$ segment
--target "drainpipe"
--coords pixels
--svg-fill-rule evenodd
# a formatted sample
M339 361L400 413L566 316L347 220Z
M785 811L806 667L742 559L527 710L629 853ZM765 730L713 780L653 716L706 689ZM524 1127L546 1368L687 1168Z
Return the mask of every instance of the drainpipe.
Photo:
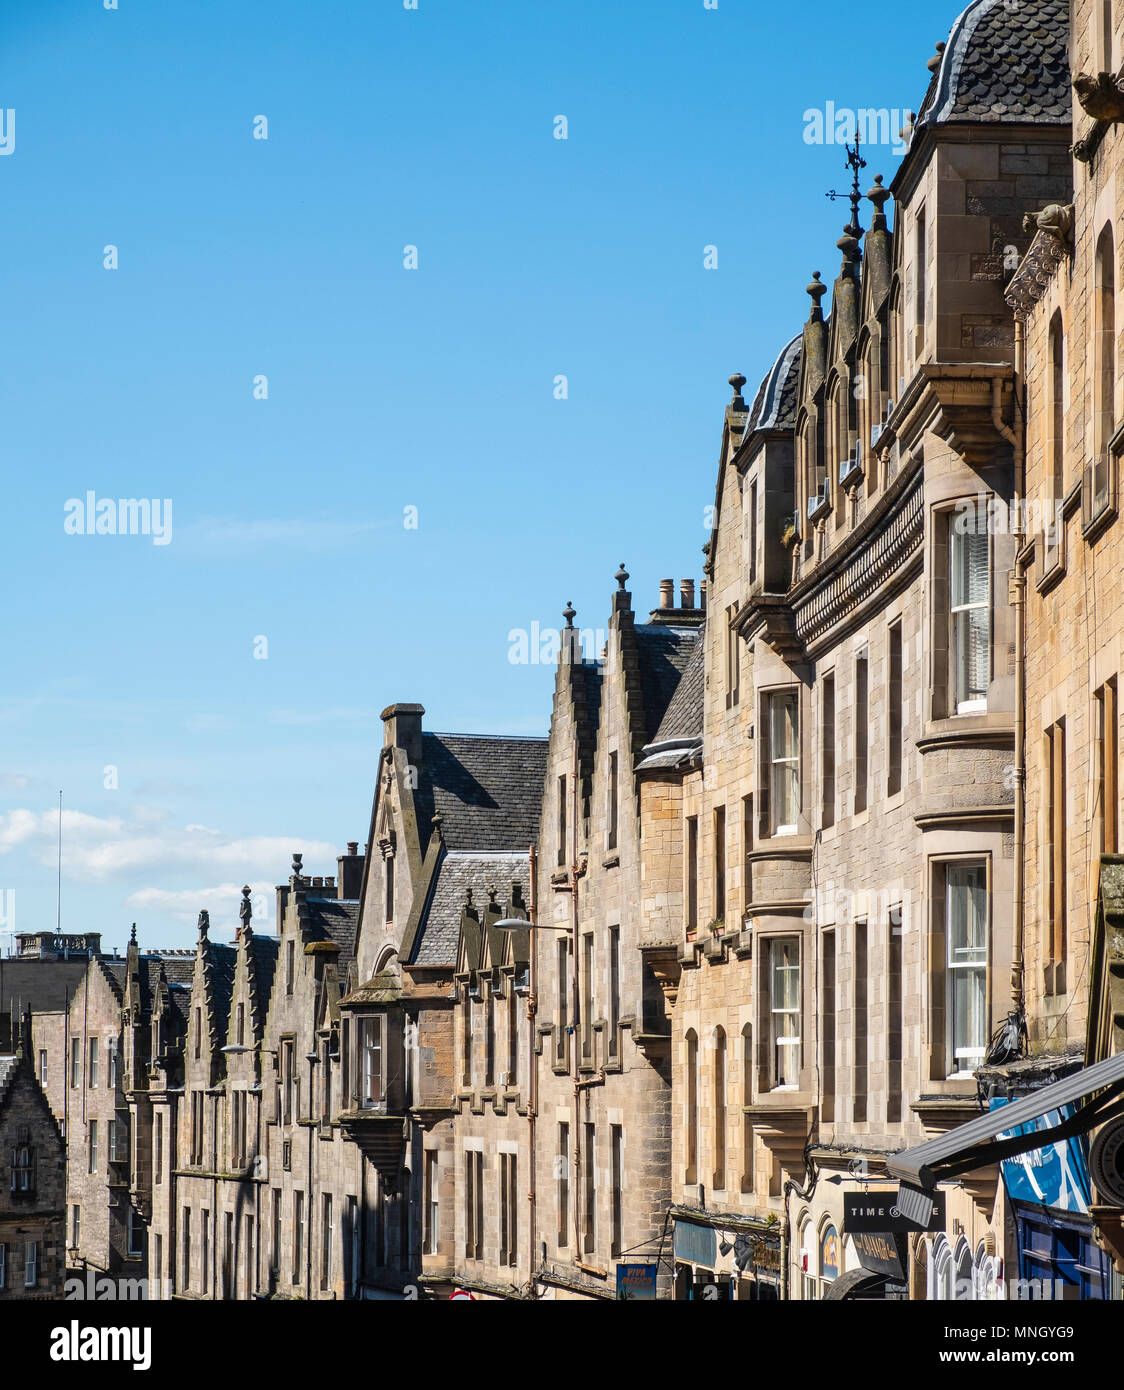
M528 1134L529 1220L529 1270L533 1281L536 1262L537 1224L536 1147L537 1069L535 1047L535 1034L537 1007L536 934L533 929L528 932L529 948L529 986L527 1004L527 1032L528 1036L527 1069L528 1102L527 1107ZM536 922L537 893L536 888L536 849L532 844L529 848L529 893L528 914L531 924Z
M574 1263L579 1266L582 1257L581 1238L582 1153L580 1125L580 1017L579 969L578 860L578 813L579 807L578 784L579 764L577 735L575 729L572 733L573 743L572 772L572 821L570 829L573 847L571 866L571 999L570 1022L571 1067L574 1086L573 1109L573 1162L575 1178L574 1191L571 1198L574 1232Z
M1025 871L1025 759L1026 723L1025 625L1026 573L1029 557L1024 545L1022 502L1025 497L1025 386L1026 355L1025 320L1016 316L1015 325L1014 430L1009 429L1002 420L1000 410L1001 382L993 378L992 418L998 432L1011 443L1014 456L1014 522L1017 545L1014 567L1009 580L1009 600L1015 610L1015 768L1014 843L1015 874L1012 931L1011 995L1013 1007L1021 1017L1025 1006L1025 976L1024 953L1025 921L1024 907Z

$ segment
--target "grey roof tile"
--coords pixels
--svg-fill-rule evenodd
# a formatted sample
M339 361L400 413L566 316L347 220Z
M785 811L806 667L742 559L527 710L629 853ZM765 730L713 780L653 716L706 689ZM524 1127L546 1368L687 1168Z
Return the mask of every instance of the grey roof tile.
M644 732L646 742L653 739L670 704L697 642L698 629L652 623L635 626L638 643L646 728Z
M1068 54L1069 6L1066 0L1021 0L1014 5L1005 0L973 0L954 23L939 67L930 85L917 122L918 126L948 122L1025 122L1067 124L1072 120Z
M436 880L419 929L419 940L414 952L413 963L428 965L454 965L457 959L461 917L468 889L472 888L474 905L481 914L489 901L489 890L495 888L498 902L507 908L513 896L512 885L518 883L524 904L529 900L529 863L527 852L491 852L453 851L444 854L438 868Z
M333 898L309 898L305 901L311 912L307 928L317 939L334 941L341 949L337 961L341 975L354 956L360 904L357 900L344 900ZM275 940L274 958L278 944Z
M441 815L442 838L447 849L498 850L524 850L537 841L548 749L546 738L459 735L427 733L422 736L422 757L415 796L423 837L435 812Z
M798 334L782 350L762 381L751 409L744 437L756 431L793 429L795 422L803 340L803 334Z
M705 685L705 645L701 629L691 649L688 661L652 742L658 742L668 739L701 736L703 729L703 697Z

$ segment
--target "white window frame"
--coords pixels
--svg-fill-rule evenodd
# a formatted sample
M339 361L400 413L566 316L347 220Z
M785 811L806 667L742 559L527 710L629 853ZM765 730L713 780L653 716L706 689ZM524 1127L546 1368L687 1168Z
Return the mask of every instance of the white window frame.
M360 1108L366 1110L381 1109L385 1107L385 1062L386 1040L385 1018L381 1015L374 1014L360 1017L358 1030L360 1090ZM370 1041L372 1034L377 1035L377 1046ZM377 1083L377 1095L373 1094L372 1081Z
M957 715L987 712L986 683L983 695L960 699L962 689L966 690L967 674L961 668L962 632L971 632L972 614L983 612L985 618L984 629L987 671L986 678L990 682L992 633L991 610L991 552L986 506L958 513L951 521L949 532L949 567L948 584L950 627L949 640L953 707ZM958 575L961 571L961 550L969 536L977 535L981 526L985 546L984 595L982 599L954 601Z
M768 945L768 997L770 1049L770 1090L785 1091L798 1089L802 1044L802 944L799 936L780 936L770 938ZM796 979L796 1008L778 1008L777 976L778 970L790 973L794 971ZM781 1081L782 1069L779 1063L779 1052L783 1048L796 1050L796 1080ZM785 947L795 948L795 964L779 965L777 957ZM781 1030L786 1019L790 1025L795 1018L795 1032Z
M964 1079L972 1076L985 1059L989 1034L988 968L990 949L988 870L986 860L947 863L944 867L945 917L945 990L946 1054L949 1079ZM983 944L954 946L952 903L953 875L978 873L983 905ZM961 1021L957 1009L955 985L958 977L968 972L979 978L983 995L983 1023L977 1046L958 1045Z
M801 809L799 692L792 687L766 692L765 705L768 767L769 819L770 834L776 836L797 834ZM791 723L792 747L778 756L775 735L775 712L782 704L791 705L794 714ZM794 818L790 821L779 820L779 801L778 791L783 779L791 775L790 768L795 770L795 787L793 795Z
M39 1241L26 1241L25 1249L24 1284L25 1288L33 1288L39 1283Z

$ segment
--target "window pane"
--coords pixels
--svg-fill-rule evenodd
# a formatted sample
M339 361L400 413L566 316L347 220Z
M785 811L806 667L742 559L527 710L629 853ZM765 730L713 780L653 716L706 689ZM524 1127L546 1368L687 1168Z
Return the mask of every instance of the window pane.
M964 609L954 614L954 628L956 688L955 696L958 706L968 701L986 700L988 690L989 670L989 612L986 606Z

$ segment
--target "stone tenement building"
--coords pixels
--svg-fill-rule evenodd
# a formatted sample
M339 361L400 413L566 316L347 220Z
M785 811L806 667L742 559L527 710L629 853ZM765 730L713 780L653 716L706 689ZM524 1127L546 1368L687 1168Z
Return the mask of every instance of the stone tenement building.
M0 1052L0 1302L15 1299L61 1299L65 1269L65 1161L62 1135L31 1062L31 1014L26 1012L16 1029L15 1053Z
M398 703L383 711L385 735L373 805L355 952L355 985L340 1002L345 1076L340 1126L372 1168L363 1203L366 1225L365 1285L369 1296L448 1292L459 1282L493 1293L517 1290L531 1278L532 1266L527 1192L533 1169L526 1118L532 1069L529 1040L519 1045L526 1018L525 949L489 930L504 912L525 917L532 885L529 856L538 839L547 748L545 739L436 734L424 730L422 705Z
M1021 722L1016 760L1021 776L1017 839L1021 849L1015 962L1019 994L1024 998L1032 1060L1015 1075L996 1079L1013 1098L1124 1050L1118 933L1121 904L1120 680L1124 669L1124 620L1121 614L1120 456L1124 449L1124 395L1121 388L1121 219L1124 214L1124 98L1118 81L1124 50L1124 4L1119 0L1077 0L1072 6L1073 135L1072 198L1059 198L1029 224L1035 237L1007 291L1019 332L1018 387L1026 408L1022 458L1025 505L1013 517L1020 545L1015 580L1019 631ZM1103 1246L1124 1264L1124 1185L1116 1175L1117 1199L1085 1189L1043 1204L1014 1203L1013 1222L1021 1245L1040 1249L1046 1258L1073 1255L1087 1271L1082 1296L1104 1296Z
M648 1260L658 1253L670 1195L668 1182L671 1136L671 1036L658 970L667 943L653 942L640 909L643 876L637 770L660 728L699 641L705 603L696 604L693 580L683 580L677 607L668 581L647 623L636 623L624 568L618 571L602 662L584 656L568 604L552 712L538 871L534 971L541 1053L538 1066L537 1195L540 1283L559 1297L616 1297L616 1264ZM667 1266L659 1270L660 1294L667 1295Z
M1065 6L1044 0L1011 10L986 3L971 6L936 56L909 150L890 190L876 177L868 231L861 226L858 170L828 317L818 271L808 288L813 307L801 334L782 350L748 410L738 376L727 416L708 571L711 580L700 764L683 779L684 969L676 1004L675 1255L681 1282L722 1280L741 1297L820 1297L835 1280L863 1281L859 1250L845 1237L844 1202L886 1176L885 1157L977 1113L976 1078L996 1029L1011 1008L1014 804L1007 772L1014 746L1013 616L1005 595L1015 542L987 530L988 503L1014 498L1014 331L1003 297L1005 257L1029 244L1021 216L1069 193ZM995 1171L947 1192L947 1218L971 1267L982 1270L1003 1241L1002 1198ZM1033 37L1032 54L1013 82L1010 56ZM896 1283L867 1274L868 1292ZM726 1232L726 1255L715 1254L715 1231Z

